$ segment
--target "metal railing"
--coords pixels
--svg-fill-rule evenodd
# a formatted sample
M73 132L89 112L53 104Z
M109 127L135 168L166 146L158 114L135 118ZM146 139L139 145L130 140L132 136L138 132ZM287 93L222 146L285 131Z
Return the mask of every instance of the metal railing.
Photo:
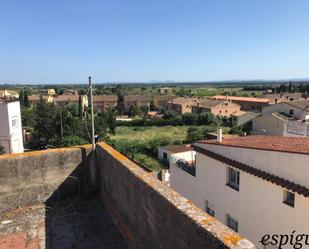
M192 164L188 163L186 160L179 158L175 156L171 156L170 161L171 165L173 165L184 171L189 174L195 177L196 175L196 168L194 163Z

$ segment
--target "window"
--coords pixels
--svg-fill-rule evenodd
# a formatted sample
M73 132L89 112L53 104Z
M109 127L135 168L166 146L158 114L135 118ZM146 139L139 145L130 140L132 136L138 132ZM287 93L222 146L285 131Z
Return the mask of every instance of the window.
M209 201L205 200L205 206L204 204L205 208L204 206L205 213L206 212L210 215L214 217L215 215L214 207Z
M289 112L290 115L294 115L294 110L292 109L290 109Z
M167 160L167 153L165 152L163 152L163 159L166 160Z
M252 111L253 110L255 109L253 104L251 107Z
M238 222L229 215L227 213L227 223L226 223L228 227L232 229L236 232L238 232Z
M228 113L228 110L225 110L225 113Z
M10 122L12 122L12 126L13 128L17 127L18 123L18 121L17 116L13 116L15 117L12 117L12 121Z
M294 207L295 203L295 194L289 191L284 191L284 199L283 203L284 203L292 207Z
M227 185L233 188L234 189L239 190L240 175L239 171L235 170L232 168L228 168L228 178Z

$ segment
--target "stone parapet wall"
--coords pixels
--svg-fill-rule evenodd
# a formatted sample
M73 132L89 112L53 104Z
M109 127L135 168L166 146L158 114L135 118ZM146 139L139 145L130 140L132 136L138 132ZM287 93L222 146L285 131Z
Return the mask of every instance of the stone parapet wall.
M81 191L82 183L87 175L86 167L91 147L87 145L85 146L29 152L28 153L10 154L0 156L0 213L5 211L37 204L43 204L52 194L57 199L63 198L67 193L70 194L77 191Z
M228 228L214 218L210 216L197 207L190 201L168 187L141 168L137 165L105 143L101 143L97 145L100 179L102 184L101 194L102 198L108 199L109 206L109 210L113 210L114 215L124 234L131 242L132 247L139 248L155 249L159 248L170 249L184 249L195 248L193 249L241 248L237 243L242 239L239 235Z

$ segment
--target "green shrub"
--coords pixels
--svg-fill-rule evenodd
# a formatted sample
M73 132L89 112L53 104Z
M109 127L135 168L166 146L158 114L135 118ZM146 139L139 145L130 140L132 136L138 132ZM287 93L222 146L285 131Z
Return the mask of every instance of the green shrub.
M87 143L87 141L82 138L78 136L73 135L71 136L67 136L63 138L61 142L63 147L67 147L71 146L82 145Z

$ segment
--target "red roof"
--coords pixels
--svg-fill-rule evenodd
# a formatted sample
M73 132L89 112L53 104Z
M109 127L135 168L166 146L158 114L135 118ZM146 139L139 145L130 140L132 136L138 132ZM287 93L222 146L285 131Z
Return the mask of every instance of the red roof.
M192 145L193 149L196 151L225 164L234 167L247 173L280 186L287 189L307 197L309 196L309 189L305 186L303 186L291 181L269 173L255 168L251 166L242 163L228 158L208 150L203 148L201 148L195 145Z
M182 152L191 151L192 149L190 144L181 144L179 145L170 145L163 147L166 151L168 151L172 153L178 153Z
M305 137L291 137L271 136L255 135L251 135L253 136L233 137L227 138L223 138L222 142L217 142L217 140L209 140L199 141L199 143L210 144L225 146L238 147L250 149L264 150L284 152L305 154L309 154L309 138Z
M271 102L271 100L266 98L262 98L246 97L231 96L215 95L217 96L212 96L210 97L211 99L224 100L238 101L249 102L263 103L267 103Z

